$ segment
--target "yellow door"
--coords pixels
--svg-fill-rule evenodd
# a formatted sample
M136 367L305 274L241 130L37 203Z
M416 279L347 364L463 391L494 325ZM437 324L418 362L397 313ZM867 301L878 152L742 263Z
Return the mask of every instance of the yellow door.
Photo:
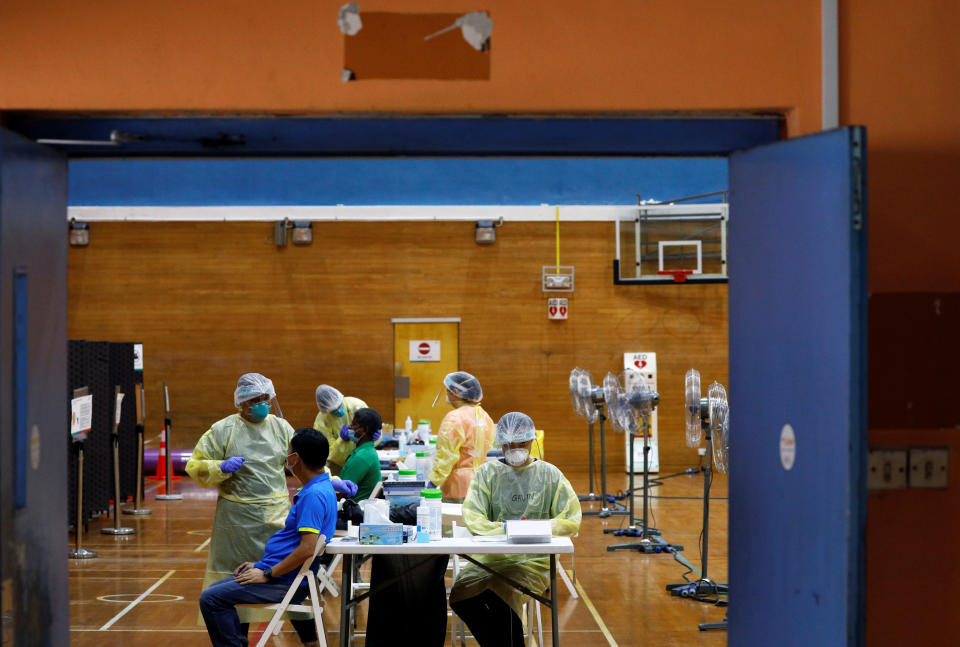
M397 427L403 427L407 415L411 418L414 428L419 420L429 420L433 433L437 432L443 416L450 410L442 393L435 408L433 403L445 375L459 369L459 319L394 319L394 359L395 397L394 422Z

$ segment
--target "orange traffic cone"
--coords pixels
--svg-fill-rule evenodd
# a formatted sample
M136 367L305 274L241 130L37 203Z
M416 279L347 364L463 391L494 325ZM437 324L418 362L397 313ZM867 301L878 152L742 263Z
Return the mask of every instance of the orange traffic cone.
M161 434L161 440L157 463L156 471L155 475L147 477L151 480L165 481L166 477L166 461L167 457L166 442L166 430L164 427ZM182 480L182 476L174 474L172 476L172 480Z

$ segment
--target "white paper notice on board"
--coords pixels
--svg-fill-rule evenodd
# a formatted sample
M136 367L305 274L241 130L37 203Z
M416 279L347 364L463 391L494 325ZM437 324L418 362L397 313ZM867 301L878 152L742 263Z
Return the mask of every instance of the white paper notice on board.
M122 409L121 408L122 402L124 397L124 393L116 393L115 416L115 425L119 425L120 423Z
M139 371L143 370L143 343L133 344L134 356L134 370Z
M409 350L410 362L439 362L441 359L441 344L440 340L410 340L409 345Z
M71 436L76 436L90 431L92 427L92 409L93 395L86 395L71 400Z

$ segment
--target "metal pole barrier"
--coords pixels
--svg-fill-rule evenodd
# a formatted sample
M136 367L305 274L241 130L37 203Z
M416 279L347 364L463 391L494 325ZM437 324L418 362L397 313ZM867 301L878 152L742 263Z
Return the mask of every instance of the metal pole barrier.
M143 467L145 404L143 385L138 383L135 390L136 402L137 420L136 431L138 439L138 458L136 488L135 506L133 509L127 508L123 509L123 514L140 515L149 515L153 511L142 507L143 481Z
M83 488L84 446L82 441L75 442L77 449L77 510L76 525L75 548L69 552L69 559L88 559L97 557L97 553L93 551L82 548L81 543L81 537L83 530Z
M172 464L173 460L171 436L171 426L169 396L166 382L164 380L163 385L165 409L164 428L164 432L167 456L166 457L165 489L163 494L154 495L156 500L182 500L182 494L174 494L172 491Z
M120 535L128 535L136 533L133 528L120 526L120 487L119 464L119 424L121 415L123 394L119 385L115 389L115 408L113 429L111 435L113 454L114 498L114 526L101 528L101 534Z

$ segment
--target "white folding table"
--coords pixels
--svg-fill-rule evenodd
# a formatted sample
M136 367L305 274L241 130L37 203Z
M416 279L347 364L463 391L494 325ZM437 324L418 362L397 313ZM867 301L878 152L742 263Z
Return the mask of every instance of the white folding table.
M353 561L355 555L421 555L428 556L456 554L501 578L525 594L551 607L553 646L559 647L558 611L556 601L557 568L556 559L557 554L572 554L575 548L569 537L553 537L549 543L517 544L507 542L506 535L495 539L490 537L445 538L427 543L410 543L398 545L373 545L361 544L354 538L337 538L327 544L325 552L343 555L341 596L340 631L340 647L352 647L352 633L351 610L368 597L380 589L390 585L392 581L356 596L352 596ZM474 560L471 556L479 554L529 554L550 555L550 598L530 590Z

